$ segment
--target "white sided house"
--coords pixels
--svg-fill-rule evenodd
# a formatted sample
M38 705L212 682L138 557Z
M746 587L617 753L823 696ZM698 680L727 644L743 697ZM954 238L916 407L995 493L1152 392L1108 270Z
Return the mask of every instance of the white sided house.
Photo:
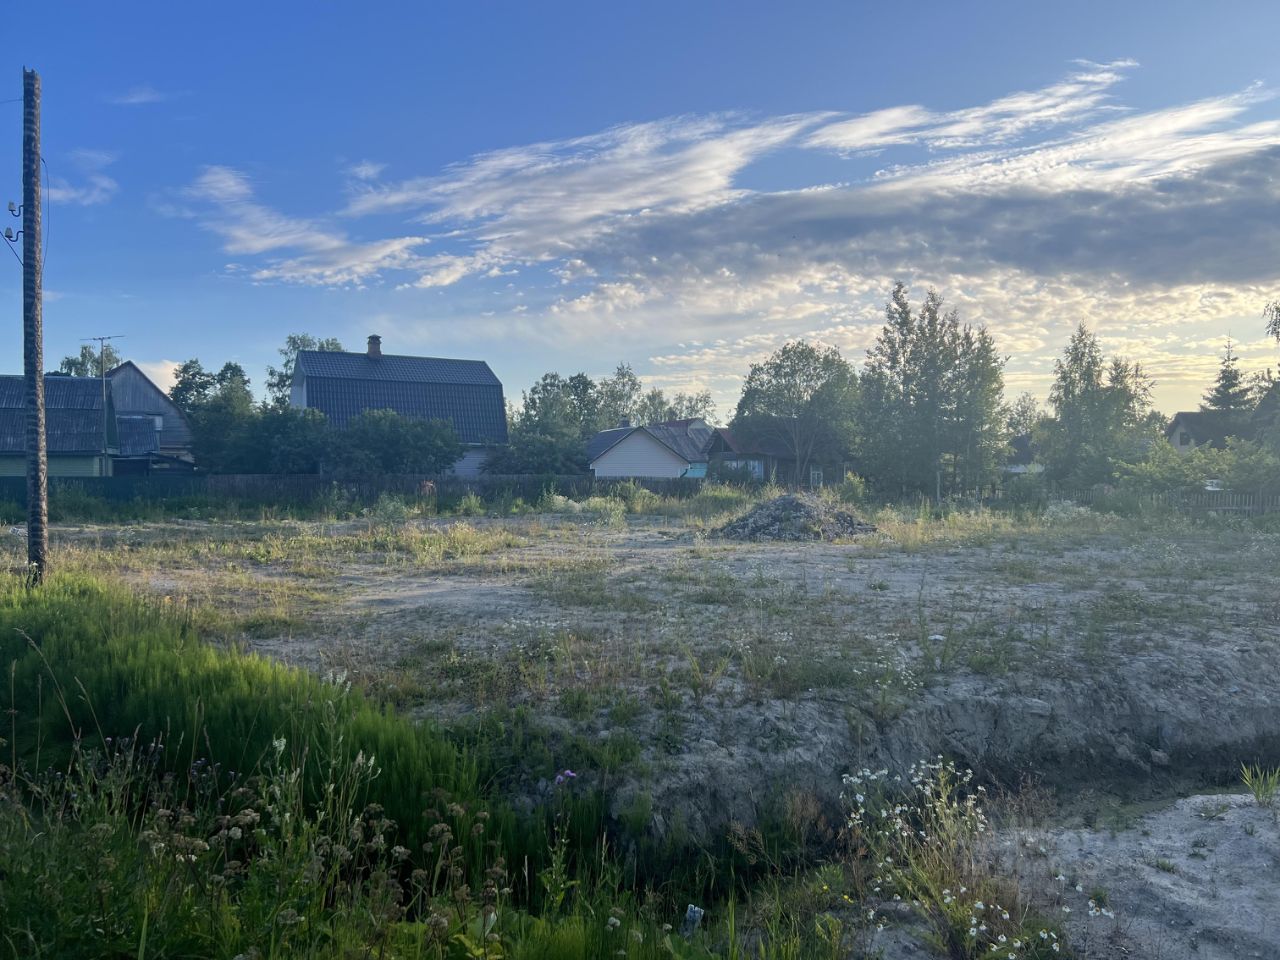
M595 477L663 479L706 476L709 451L714 432L703 420L695 418L639 427L625 425L596 434L588 445L588 463Z

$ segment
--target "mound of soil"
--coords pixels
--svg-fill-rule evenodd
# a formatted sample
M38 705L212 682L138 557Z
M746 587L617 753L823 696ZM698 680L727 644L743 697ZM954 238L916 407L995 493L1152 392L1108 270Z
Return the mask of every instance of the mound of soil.
M717 535L729 539L749 541L833 541L875 532L875 526L810 494L792 494L782 496L762 503L743 516L716 531Z

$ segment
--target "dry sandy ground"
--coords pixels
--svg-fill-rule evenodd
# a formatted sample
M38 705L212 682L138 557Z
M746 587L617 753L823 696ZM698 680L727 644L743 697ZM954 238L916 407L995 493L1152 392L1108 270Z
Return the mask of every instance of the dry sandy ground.
M998 857L1007 872L1017 876L1026 898L1065 928L1075 956L1098 960L1270 960L1280 956L1280 828L1276 811L1260 808L1250 796L1214 794L1193 796L1158 806L1120 830L1068 828L1012 829L1001 832ZM885 960L944 957L930 946L919 925L906 919L876 934L870 946Z
M1077 830L1051 832L1048 837L1065 869L1079 877L1085 890L1102 889L1116 917L1108 925L1087 919L1087 901L1078 912L1073 942L1094 947L1092 955L1103 957L1148 957L1152 960L1233 960L1280 957L1280 829L1274 812L1260 809L1249 796L1193 796L1142 819L1133 827L1113 836L1105 832Z
M626 746L636 775L618 792L647 794L660 822L664 808L679 809L695 833L731 818L750 820L776 783L827 795L850 764L902 766L940 751L1008 783L1028 775L1078 794L1143 795L1206 778L1232 777L1242 760L1280 760L1280 596L1272 573L1280 563L1280 537L1247 530L1149 529L1081 522L1029 531L956 531L905 544L873 537L842 544L741 544L701 538L676 520L632 520L625 529L611 529L581 517L468 521L483 530L510 532L519 542L454 562L395 562L360 554L324 562L324 539L360 532L358 523L289 528L312 539L306 564L292 556L288 533L261 560L228 562L221 555L141 567L136 575L163 592L194 590L249 611L283 591L286 616L258 618L247 642L259 651L315 669L346 671L423 715L449 718L521 704L564 736Z

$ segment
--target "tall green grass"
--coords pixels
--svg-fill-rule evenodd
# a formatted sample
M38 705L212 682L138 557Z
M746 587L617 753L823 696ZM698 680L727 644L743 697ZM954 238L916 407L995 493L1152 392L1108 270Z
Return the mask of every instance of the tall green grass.
M488 777L467 745L455 742L435 727L408 722L353 690L259 656L215 647L201 639L201 610L136 597L123 588L80 576L54 576L38 591L27 590L19 577L9 576L0 585L0 661L7 675L0 697L9 713L9 761L36 770L65 764L75 742L106 747L107 738L137 737L162 743L168 769L183 774L199 761L217 762L223 770L253 771L281 737L297 761L318 741L325 722L337 724L342 755L351 761L359 754L379 758L382 773L368 785L368 801L380 803L407 832L407 840L419 844L425 832L421 811L440 795L463 805L489 804ZM512 856L540 856L546 841L545 826L524 822L502 804L492 804L490 836L500 838ZM307 784L310 796L319 796L323 783Z
M735 861L683 846L621 846L607 828L601 795L560 790L540 809L518 814L499 792L537 752L536 733L515 717L479 725L463 738L400 718L344 686L271 661L206 643L201 610L137 597L120 586L63 573L31 591L17 574L0 580L0 662L6 667L0 702L9 721L0 736L0 957L96 958L233 957L529 958L703 958L744 956L733 910L712 916L704 930L687 939L672 932L692 877L705 870L702 892L712 889L721 870L745 867L765 850L762 840ZM779 912L775 896L765 893L759 928L749 932L764 956L805 956L821 930L811 917Z
M647 822L611 822L605 794L614 760L607 744L555 743L525 711L498 712L448 728L415 723L346 686L260 656L217 646L202 639L217 616L206 608L137 596L123 586L77 574L56 574L34 592L15 574L0 581L0 705L8 718L2 762L35 772L65 767L75 748L106 750L123 739L161 744L165 769L183 779L213 764L224 775L255 771L283 739L288 758L309 774L304 796L318 803L327 787L313 758L323 743L344 762L374 756L381 772L365 786L362 801L380 804L400 826L402 842L413 849L425 842L431 825L422 812L441 802L487 811L486 842L495 842L508 862L526 864L534 874L546 862L553 826L567 837L573 870L590 870L601 841L628 849L625 885L672 902L687 897L722 897L761 874L721 837L704 846L677 829L660 841L648 835ZM511 795L539 796L538 780L550 780L564 766L589 773L536 809L516 810ZM802 850L780 835L769 839L778 852L774 862L798 862ZM524 876L513 881L517 895L536 907L543 892ZM467 849L471 868L480 865L482 850Z

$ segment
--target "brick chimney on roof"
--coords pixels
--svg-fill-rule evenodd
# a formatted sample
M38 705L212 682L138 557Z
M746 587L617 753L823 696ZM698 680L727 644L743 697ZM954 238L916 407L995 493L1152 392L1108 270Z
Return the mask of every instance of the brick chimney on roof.
M381 337L375 334L368 337L367 355L371 358L378 358L382 356L381 347Z

